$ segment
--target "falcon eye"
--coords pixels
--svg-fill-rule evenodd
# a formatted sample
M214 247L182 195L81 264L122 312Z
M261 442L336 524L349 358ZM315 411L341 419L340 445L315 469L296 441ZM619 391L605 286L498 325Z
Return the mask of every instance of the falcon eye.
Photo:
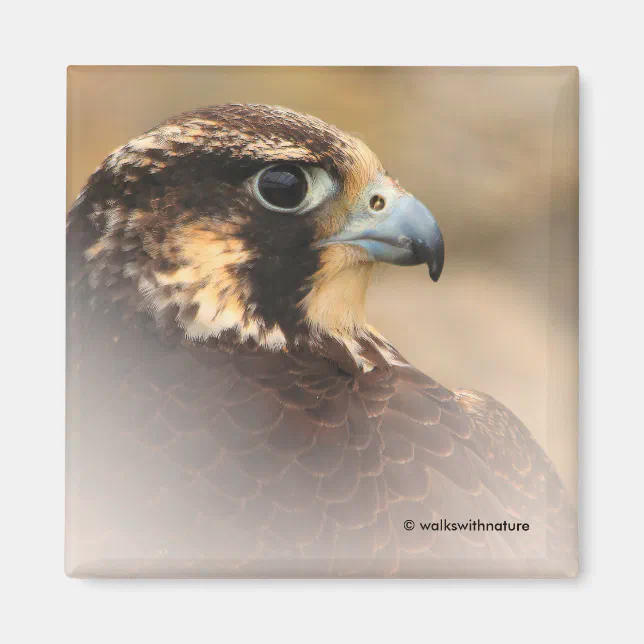
M299 207L306 198L309 186L307 176L303 170L298 166L290 164L280 164L268 168L260 173L256 182L256 188L257 192L266 206L274 210L285 211L292 211Z

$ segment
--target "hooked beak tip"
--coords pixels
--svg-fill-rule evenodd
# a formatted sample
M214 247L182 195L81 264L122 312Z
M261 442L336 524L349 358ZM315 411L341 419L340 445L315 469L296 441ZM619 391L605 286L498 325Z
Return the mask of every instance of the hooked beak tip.
M438 282L442 272L442 262L440 265L436 262L428 263L429 275L433 282Z
M444 244L442 236L440 234L440 239L438 243L434 244L432 253L427 264L430 278L435 282L437 282L442 274L444 263Z

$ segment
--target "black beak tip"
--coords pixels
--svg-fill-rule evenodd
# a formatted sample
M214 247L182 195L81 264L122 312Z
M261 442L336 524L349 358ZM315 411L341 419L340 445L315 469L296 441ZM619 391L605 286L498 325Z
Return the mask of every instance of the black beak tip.
M433 250L427 263L430 277L434 282L438 281L442 273L444 264L444 244L442 236L441 234L438 240L433 245Z
M430 278L435 282L437 282L441 275L443 267L443 262L431 261L433 262L428 263L429 273Z

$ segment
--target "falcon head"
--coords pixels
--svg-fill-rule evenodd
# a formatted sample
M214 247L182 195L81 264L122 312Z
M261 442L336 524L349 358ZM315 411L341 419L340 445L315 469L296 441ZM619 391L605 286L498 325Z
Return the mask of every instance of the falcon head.
M430 211L388 175L374 154L359 140L318 119L278 107L259 105L220 105L178 116L143 134L112 153L94 173L72 209L70 221L80 218L90 223L82 256L91 288L128 302L153 314L160 323L176 326L193 342L225 337L237 343L251 342L275 350L327 335L351 340L365 332L364 303L370 275L376 261L402 265L428 264L430 278L437 281L445 260L442 235Z

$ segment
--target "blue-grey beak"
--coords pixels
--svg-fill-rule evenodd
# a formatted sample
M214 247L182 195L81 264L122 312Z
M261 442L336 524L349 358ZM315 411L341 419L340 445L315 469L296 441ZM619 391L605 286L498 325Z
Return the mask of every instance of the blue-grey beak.
M430 278L437 282L442 272L444 261L444 241L440 230L430 211L420 202L406 193L400 197L388 208L381 213L356 216L341 233L324 241L324 245L331 243L343 243L360 246L366 250L370 260L400 265L416 265L424 263L428 265Z

